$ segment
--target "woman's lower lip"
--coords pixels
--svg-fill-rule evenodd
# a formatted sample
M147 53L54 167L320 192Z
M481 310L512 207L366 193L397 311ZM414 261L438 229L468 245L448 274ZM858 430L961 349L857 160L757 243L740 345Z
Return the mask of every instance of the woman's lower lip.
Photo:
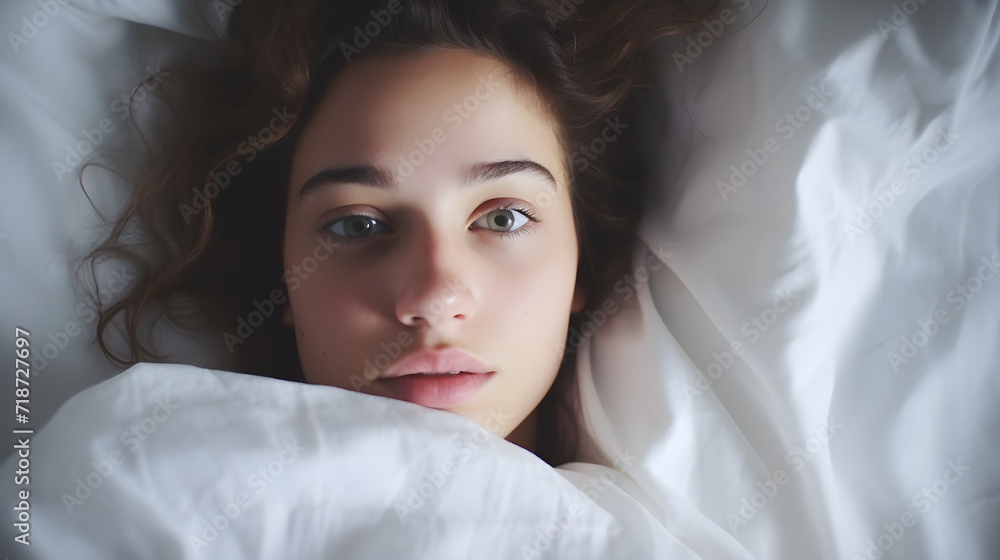
M410 402L431 408L446 408L459 405L475 395L494 373L427 374L413 374L390 378L383 378L378 380L389 397Z

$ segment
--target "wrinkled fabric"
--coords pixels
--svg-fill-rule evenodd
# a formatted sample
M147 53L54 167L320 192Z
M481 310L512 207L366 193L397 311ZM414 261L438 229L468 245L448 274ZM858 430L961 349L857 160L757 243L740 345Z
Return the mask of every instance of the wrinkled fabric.
M588 420L601 454L627 447L642 460L633 475L658 504L682 494L693 508L728 531L757 558L1000 558L1000 450L996 439L1000 421L1000 184L998 19L996 2L772 2L732 24L702 55L683 59L666 71L659 94L666 107L667 140L657 152L662 182L647 205L631 272L610 298L620 310L580 340L579 361Z
M700 558L699 546L732 558L750 558L741 545L708 520L676 520L697 532L675 536L628 493L629 473L636 459L627 454L612 468L576 462L557 469L463 417L405 402L339 389L181 365L141 364L72 398L40 433L22 436L30 454L30 546L13 545L19 512L5 507L2 542L18 558L130 559L417 558ZM4 496L16 495L13 477L3 477ZM0 465L6 473L17 470L16 455Z

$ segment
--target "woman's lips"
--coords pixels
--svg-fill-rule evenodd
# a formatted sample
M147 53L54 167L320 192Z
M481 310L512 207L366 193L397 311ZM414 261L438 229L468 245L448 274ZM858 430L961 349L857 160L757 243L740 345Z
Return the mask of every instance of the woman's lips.
M470 354L457 348L450 348L442 350L419 350L403 357L390 365L378 381L388 397L404 400L432 408L446 408L458 405L472 397L489 379L494 373L479 360Z
M459 405L477 393L481 386L485 384L494 372L482 373L461 372L456 374L411 374L388 378L382 378L377 381L389 397L410 402L431 408L447 408Z

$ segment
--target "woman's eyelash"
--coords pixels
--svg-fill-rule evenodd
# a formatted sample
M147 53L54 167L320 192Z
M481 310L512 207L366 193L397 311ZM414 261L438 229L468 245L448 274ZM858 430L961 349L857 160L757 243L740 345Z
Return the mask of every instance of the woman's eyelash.
M321 232L326 231L336 223L343 220L354 217L362 217L381 222L378 218L371 216L367 214L359 213L361 214L350 214L342 215L332 219L325 221L319 226L318 231Z
M498 210L509 210L516 211L524 215L532 222L539 223L541 220L536 217L531 211L526 208L518 206L514 203L507 204L502 204L485 213L487 213Z

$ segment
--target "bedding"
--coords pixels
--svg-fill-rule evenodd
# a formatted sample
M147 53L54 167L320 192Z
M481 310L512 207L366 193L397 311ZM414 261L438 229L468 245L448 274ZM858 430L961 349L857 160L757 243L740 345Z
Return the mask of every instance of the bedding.
M182 365L143 364L71 398L42 432L22 439L30 452L30 482L20 486L4 476L3 495L30 487L26 510L4 510L3 543L25 534L30 543L12 558L134 559L239 558L423 558L436 560L478 558L751 558L747 551L721 528L703 518L682 516L683 510L666 512L664 518L684 531L674 532L629 493L628 473L636 458L622 448L612 468L576 462L553 469L533 455L463 417L409 403L344 390ZM16 456L2 464L8 473L16 470ZM29 525L18 526L18 514L29 512ZM504 422L503 409L495 411L497 422Z
M998 16L995 2L771 2L753 20L663 79L670 131L657 152L663 175L639 232L645 246L636 248L637 298L588 340L581 363L593 383L586 407L606 446L627 446L643 458L634 475L653 496L661 489L685 494L759 558L994 558L1000 556L1000 450L996 444L1000 364L1000 188ZM665 266L642 271L647 253L659 255Z
M361 556L393 552L501 557L522 553L484 519L525 521L501 532L527 538L576 499L584 512L542 556L760 558L1000 558L1000 453L995 441L1000 422L1000 172L997 1L722 0L720 14L692 36L664 44L671 59L657 90L665 109L648 117L660 132L645 147L658 172L635 244L633 271L615 286L613 314L591 309L591 323L566 341L580 374L589 448L581 461L553 470L494 437L454 473L452 497L427 506L441 522L419 517L403 526L386 507L402 488L329 474L317 465L328 460L341 473L383 472L388 480L405 480L448 457L457 439L474 428L457 418L335 390L233 376L223 342L161 328L156 334L177 360L209 369L144 365L99 386L120 371L85 344L94 305L77 289L72 264L92 238L97 216L74 178L76 158L89 148L128 150L138 141L134 124L163 113L154 94L158 68L188 48L210 53L224 29L225 10L212 1L58 1L0 5L9 45L0 56L0 157L7 176L0 193L0 321L5 332L27 327L41 348L32 381L32 428L51 424L33 436L33 465L47 485L32 488L33 534L44 547L74 546L91 555L151 557L169 545L180 556L197 519L235 503L242 513L202 557L263 557L284 541L308 558L342 545ZM72 516L58 498L109 458L126 423L142 423L159 390L173 393L195 413L172 415L98 487ZM270 490L245 509L234 501L254 470L281 458L283 442L299 433L314 444ZM120 204L128 188L110 172L87 168L88 192L107 215ZM347 421L320 403L377 413L353 439ZM129 270L112 268L97 280L111 296L129 282ZM305 539L287 515L298 510L298 518L330 529ZM117 100L141 86L150 94L124 114ZM242 431L208 411L221 403L248 427ZM3 477L10 478L18 440L8 433ZM371 538L386 526L413 538ZM636 458L626 472L612 475L622 454ZM595 498L592 476L613 479ZM162 388L150 380L156 371L174 376ZM129 528L95 527L102 515ZM0 350L13 363L13 336ZM354 506L337 510L328 499ZM310 473L324 485L308 486Z

